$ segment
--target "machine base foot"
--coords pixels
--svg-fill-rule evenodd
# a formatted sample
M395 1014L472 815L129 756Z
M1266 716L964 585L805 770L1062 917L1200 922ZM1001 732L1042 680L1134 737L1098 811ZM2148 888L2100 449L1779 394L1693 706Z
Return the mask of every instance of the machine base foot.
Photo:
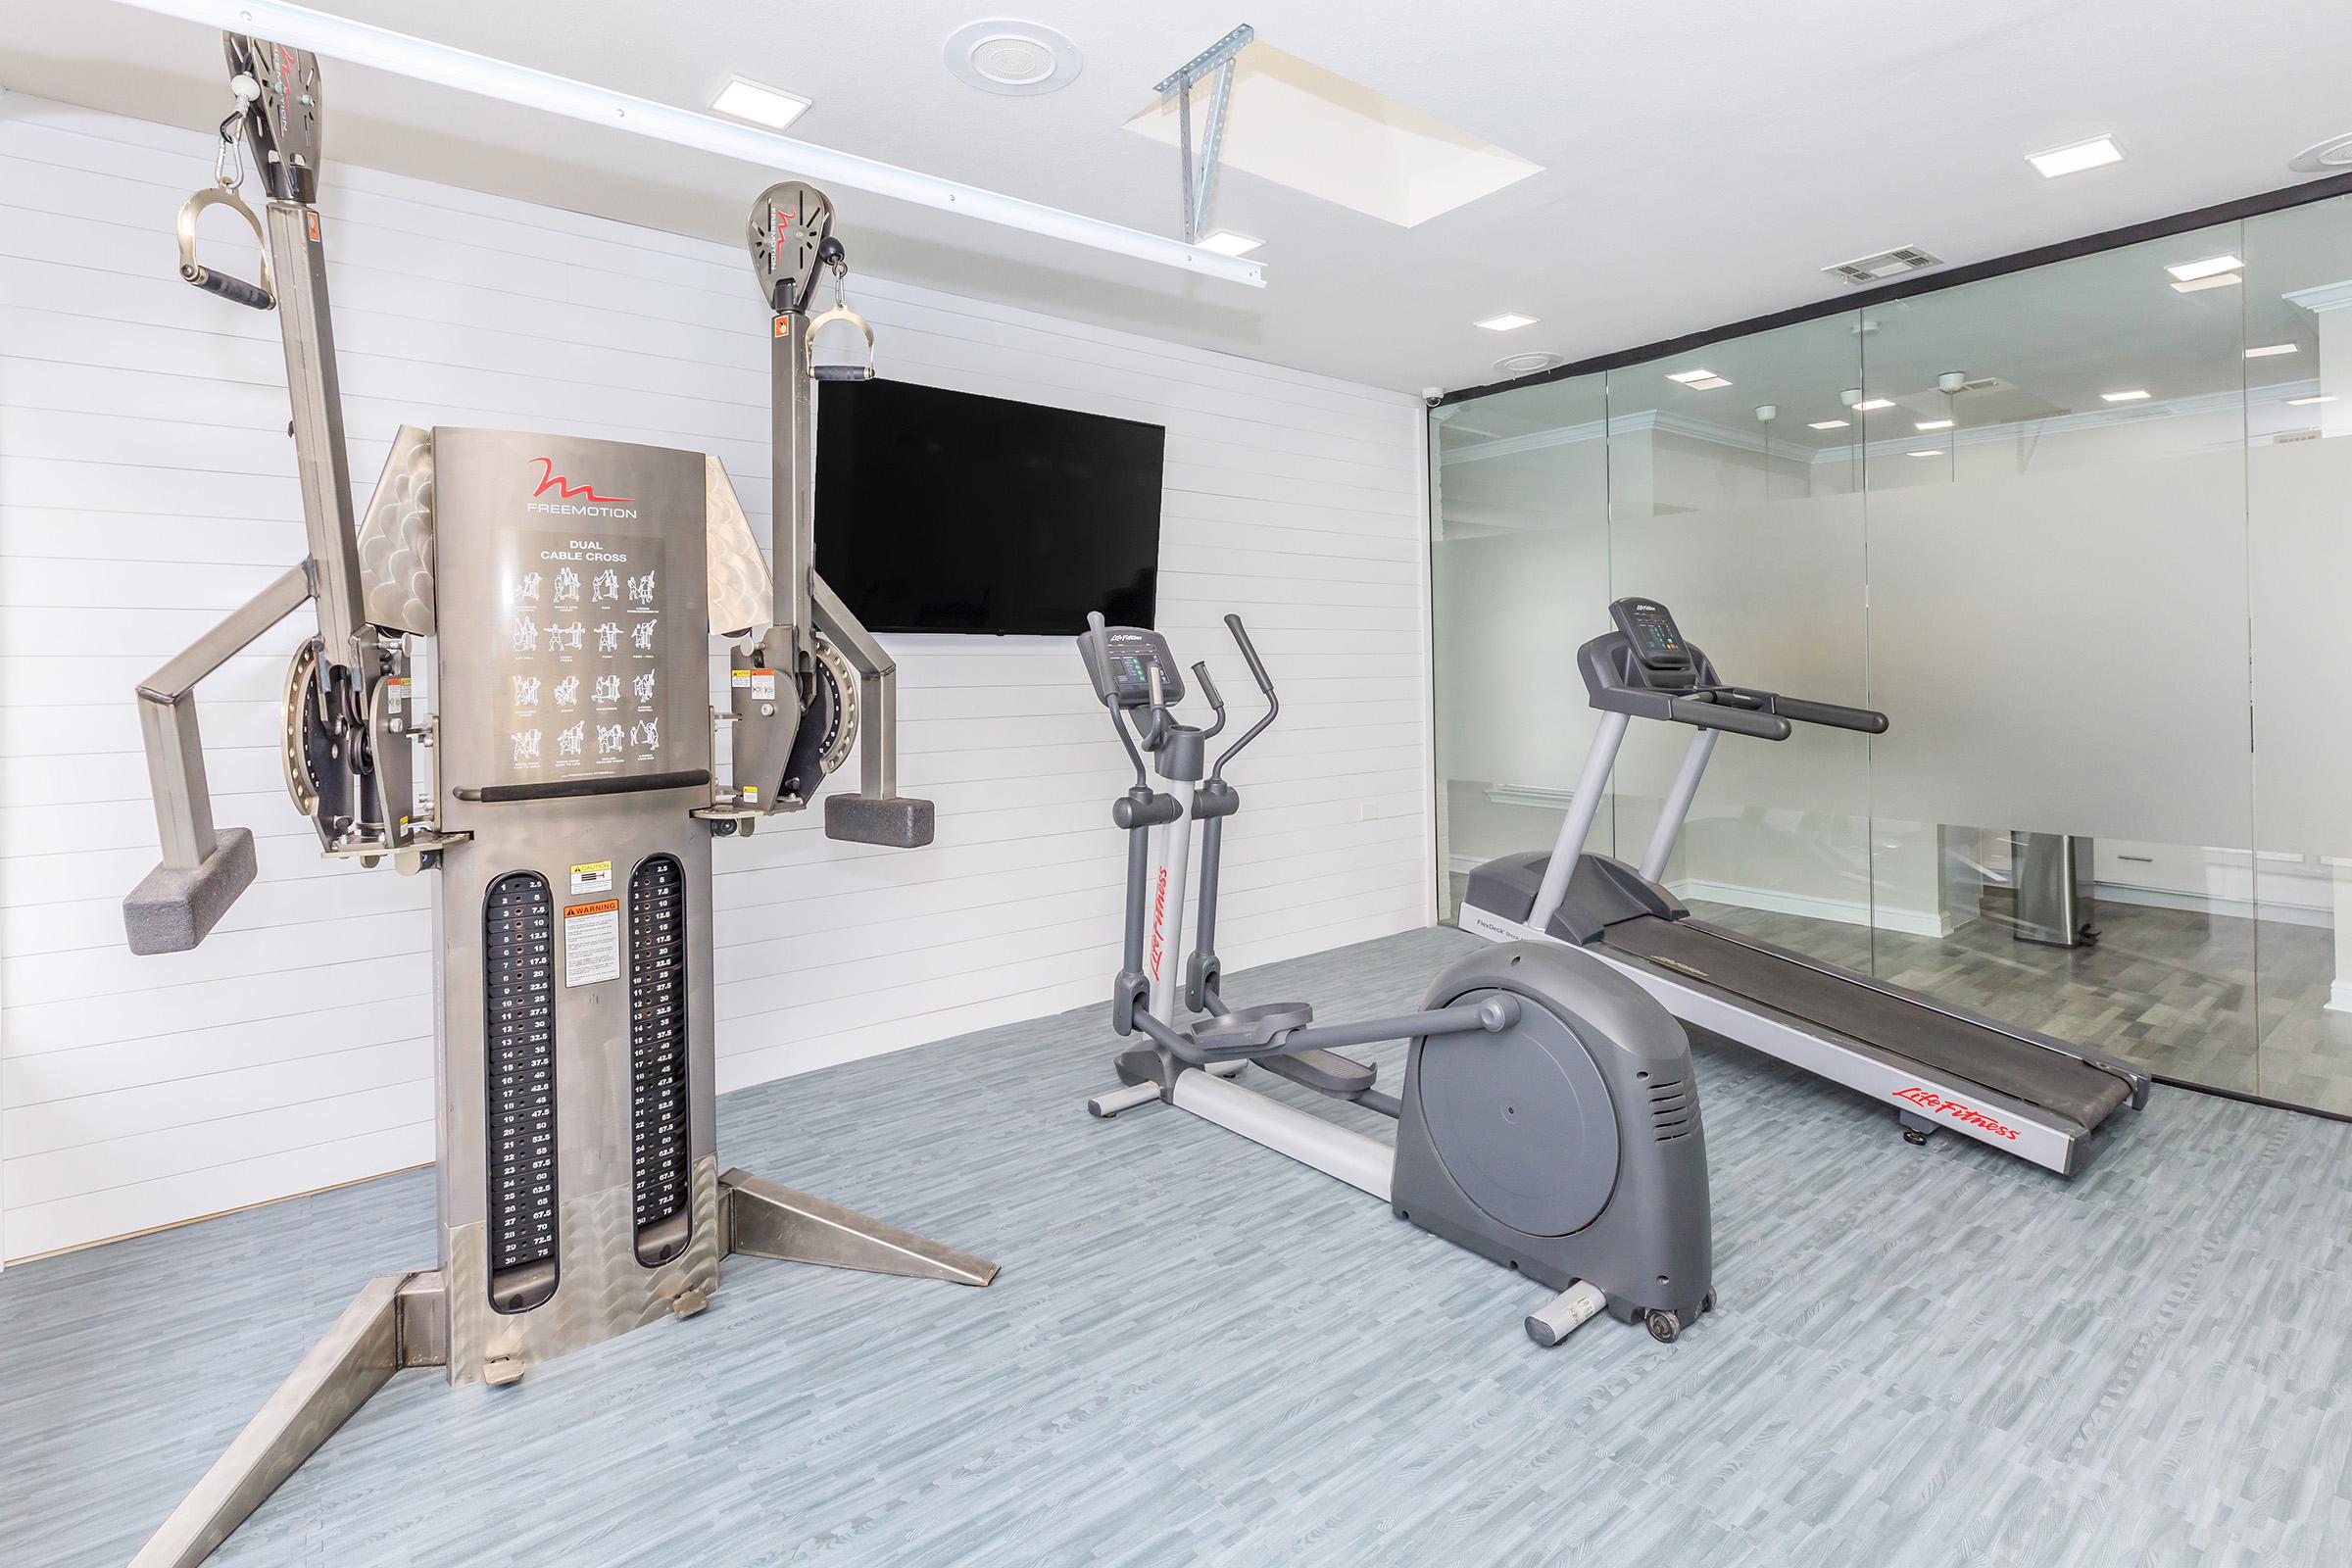
M1530 1313L1524 1321L1525 1330L1532 1341L1546 1348L1557 1345L1584 1323L1602 1312L1606 1304L1605 1295L1590 1282L1579 1281L1537 1311Z
M720 1177L721 1230L726 1251L901 1276L933 1279L978 1287L989 1285L1000 1271L995 1263L739 1169L731 1169Z
M1925 1146L1931 1135L1938 1129L1936 1123L1906 1111L1898 1110L1898 1119L1905 1141L1915 1146Z
M1122 1054L1113 1064L1126 1087L1090 1098L1086 1104L1090 1114L1100 1119L1110 1119L1125 1110L1163 1099L1163 1092L1156 1078L1157 1059L1153 1053L1147 1051L1132 1051ZM1233 1078L1249 1064L1242 1058L1213 1062L1200 1070L1219 1078Z
M135 1557L132 1568L191 1568L206 1558L397 1372L405 1367L441 1364L446 1342L445 1303L437 1272L382 1275L370 1281Z

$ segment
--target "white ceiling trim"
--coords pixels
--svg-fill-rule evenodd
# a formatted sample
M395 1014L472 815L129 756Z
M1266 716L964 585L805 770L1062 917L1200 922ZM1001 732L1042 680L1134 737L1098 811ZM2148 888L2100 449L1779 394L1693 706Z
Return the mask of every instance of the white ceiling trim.
M2352 306L2352 279L2285 292L2281 297L2300 308L2314 314L2320 314Z
M278 0L122 0L137 9L253 36L375 70L770 168L790 168L810 181L823 181L1063 241L1255 287L1264 285L1260 265L1200 249L1183 242L738 123Z

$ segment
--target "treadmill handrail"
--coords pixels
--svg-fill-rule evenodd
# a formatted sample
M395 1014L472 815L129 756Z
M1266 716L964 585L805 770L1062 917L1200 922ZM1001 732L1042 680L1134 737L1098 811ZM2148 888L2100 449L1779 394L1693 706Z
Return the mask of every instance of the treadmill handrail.
M1645 695L1666 697L1665 711L1657 716L1695 727L1719 729L1773 741L1787 740L1792 729L1787 718L1746 707L1718 703L1709 695L1686 696L1650 693Z
M1729 687L1716 690L1754 703L1763 710L1794 721L1846 729L1869 734L1884 734L1890 724L1887 715L1881 711L1789 697L1773 692L1744 688Z

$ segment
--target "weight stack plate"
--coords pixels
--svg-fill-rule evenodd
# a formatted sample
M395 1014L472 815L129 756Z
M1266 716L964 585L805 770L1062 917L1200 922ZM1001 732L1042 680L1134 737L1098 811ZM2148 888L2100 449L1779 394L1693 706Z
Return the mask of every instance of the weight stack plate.
M531 872L511 872L493 881L486 895L484 916L486 1138L491 1305L501 1313L527 1311L549 1299L558 1282L559 1214L552 894L546 878Z
M647 1267L665 1263L684 1250L692 1230L689 1118L684 885L681 863L673 857L659 854L641 862L630 877L628 913L633 1187L636 1255Z

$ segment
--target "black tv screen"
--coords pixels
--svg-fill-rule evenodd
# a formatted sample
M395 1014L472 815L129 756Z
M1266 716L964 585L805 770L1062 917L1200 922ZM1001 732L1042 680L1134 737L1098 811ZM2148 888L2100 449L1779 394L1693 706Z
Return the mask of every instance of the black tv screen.
M1075 635L1098 609L1114 624L1154 625L1164 427L1158 425L886 380L820 383L815 492L816 569L869 630Z

